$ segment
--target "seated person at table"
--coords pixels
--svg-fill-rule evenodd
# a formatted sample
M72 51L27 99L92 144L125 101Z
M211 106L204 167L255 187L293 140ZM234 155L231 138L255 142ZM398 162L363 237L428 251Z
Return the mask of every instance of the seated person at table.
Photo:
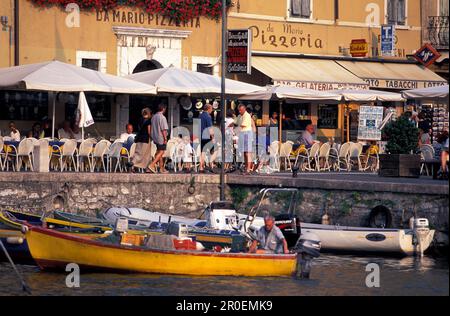
M65 139L63 138L70 139L75 139L75 135L71 128L70 122L66 120L66 121L63 122L62 126L63 127L58 130L58 138L61 139Z
M11 141L20 141L21 136L19 131L16 127L16 126L14 122L10 122L9 126L10 130L10 135Z
M32 138L39 139L41 134L42 128L41 130L41 125L40 123L36 123L34 124L33 125L31 131L28 132L27 135L28 138Z
M119 138L120 138L121 141L125 143L129 143L131 137L131 143L133 143L136 136L135 132L134 134L133 131L133 125L131 124L127 124L126 127L126 132L121 134Z
M47 119L46 119L42 121L42 127L40 135L39 139L40 138L51 138L52 136L52 121Z
M73 138L71 139L80 140L82 139L82 134L81 130L78 126L78 125L74 123L72 126Z
M249 251L251 253L257 252L258 245L259 243L259 249L262 249L265 253L282 254L288 254L289 252L286 240L283 234L279 228L275 224L275 220L273 216L264 216L264 221L265 225L258 230L257 235L257 240L254 240L251 245Z
M315 132L314 126L312 124L308 124L310 125L307 125L305 130L299 138L298 137L297 143L301 145L303 144L308 150L314 143L313 135Z

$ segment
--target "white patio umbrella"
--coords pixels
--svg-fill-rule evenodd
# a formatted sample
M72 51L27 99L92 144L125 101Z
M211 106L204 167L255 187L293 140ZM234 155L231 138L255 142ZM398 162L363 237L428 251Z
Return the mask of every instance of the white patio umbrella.
M410 90L406 90L402 92L403 97L407 99L411 99L434 100L438 100L447 99L449 96L449 85L442 85L444 86L439 86L427 88Z
M274 100L291 99L295 100L316 101L340 101L342 98L342 96L336 93L332 93L319 91L310 89L300 88L288 86L283 86L277 85L275 86L267 86L265 90L252 93L246 95L239 98L241 100Z
M80 92L77 111L77 122L79 127L82 128L82 138L84 141L84 128L92 125L95 123L88 104L86 97L84 92Z
M57 61L52 61L48 62L0 69L0 88L35 90L40 90L58 92L77 92L84 91L114 93L139 94L156 94L156 88L149 85L132 81L121 77L115 76Z
M395 93L383 91L375 90L342 90L331 90L326 92L331 93L342 95L343 100L350 102L374 102L378 101L389 102L401 102L405 100L400 93Z
M220 77L173 67L152 70L131 75L126 77L133 80L155 86L158 92L174 93L181 94L221 94L221 79ZM242 95L257 91L261 91L265 89L262 87L233 80L227 78L226 83L226 95Z
M156 94L156 88L150 85L140 83L124 78L115 76L57 61L51 61L42 63L19 66L0 69L0 89L38 90L56 92L79 92L83 91L111 93L138 94ZM55 120L55 108L56 98L53 98L53 119L52 138L54 138Z

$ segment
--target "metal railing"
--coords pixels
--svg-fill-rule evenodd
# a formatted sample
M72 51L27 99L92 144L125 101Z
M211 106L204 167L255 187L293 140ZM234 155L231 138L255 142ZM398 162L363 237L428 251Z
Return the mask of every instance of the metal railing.
M428 16L428 38L431 43L435 48L440 49L449 49L449 16Z

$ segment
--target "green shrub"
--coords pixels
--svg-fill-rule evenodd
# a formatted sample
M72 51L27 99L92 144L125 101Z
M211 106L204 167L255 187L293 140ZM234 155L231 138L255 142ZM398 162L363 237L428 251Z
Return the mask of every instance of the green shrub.
M409 154L413 151L417 149L418 144L419 130L415 125L410 122L407 117L403 116L396 120L388 123L382 131L384 137L387 141L386 148L386 152L390 154Z

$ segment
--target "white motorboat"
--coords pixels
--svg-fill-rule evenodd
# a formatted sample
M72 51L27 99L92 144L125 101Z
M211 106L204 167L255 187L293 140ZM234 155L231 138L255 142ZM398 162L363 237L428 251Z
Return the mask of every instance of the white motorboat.
M200 223L204 223L204 221L195 219L191 219L186 217L178 216L156 212L153 212L139 208L111 207L102 212L101 216L107 221L111 224L115 224L118 218L127 218L130 225L133 225L147 228L153 223L160 223L179 222L184 223L191 226L195 226Z

